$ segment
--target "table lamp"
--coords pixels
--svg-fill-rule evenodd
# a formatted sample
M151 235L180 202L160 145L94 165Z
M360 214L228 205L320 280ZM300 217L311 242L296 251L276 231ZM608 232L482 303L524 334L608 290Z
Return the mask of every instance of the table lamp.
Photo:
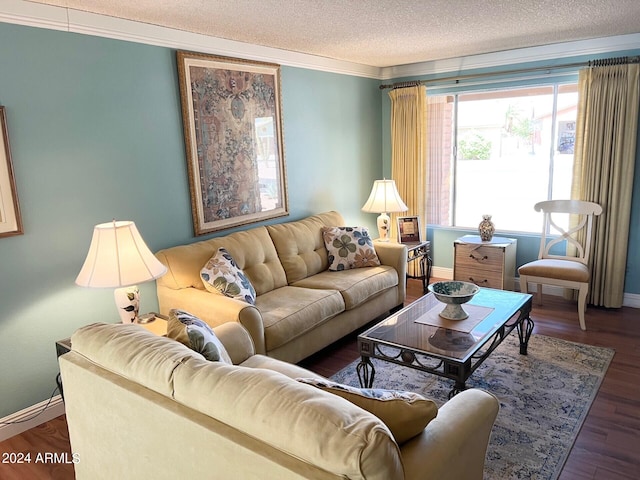
M136 284L153 280L160 277L166 273L167 269L154 255L149 249L132 221L114 221L94 226L93 236L87 256L81 270L76 279L75 283L80 286L98 288L116 288L114 295L116 304L122 323L131 323L139 321L139 291Z
M389 231L390 219L387 212L400 212L407 211L408 208L401 198L397 190L394 180L384 180L375 180L369 197L361 211L372 213L380 213L377 219L377 225L379 233L379 241L389 241Z

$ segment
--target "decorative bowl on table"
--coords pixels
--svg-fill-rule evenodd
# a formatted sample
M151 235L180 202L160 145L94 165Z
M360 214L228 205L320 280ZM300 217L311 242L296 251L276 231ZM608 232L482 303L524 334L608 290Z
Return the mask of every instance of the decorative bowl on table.
M443 281L441 282L436 282L428 286L429 291L432 291L437 300L446 304L445 308L438 314L442 317L451 320L464 320L470 315L462 308L462 304L466 303L472 299L475 294L479 291L479 287L472 283L457 281Z

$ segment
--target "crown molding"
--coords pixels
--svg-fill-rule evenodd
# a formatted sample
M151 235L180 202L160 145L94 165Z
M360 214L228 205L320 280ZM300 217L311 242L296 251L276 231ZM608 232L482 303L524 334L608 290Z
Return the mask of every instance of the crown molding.
M533 62L629 50L640 49L640 33L545 45L470 56L388 67L377 67L269 47L261 46L137 22L60 7L35 3L23 0L0 0L0 22L64 31L176 49L268 62L294 67L382 80L387 80L441 74Z
M533 62L606 53L620 51L640 49L640 33L632 34L561 43L496 52L485 54L462 57L382 68L381 79L386 80L464 71Z
M257 45L182 31L165 27L137 22L60 7L33 3L22 0L1 0L0 5L0 22L11 23L41 28L65 31L176 49L275 63L288 66L375 79L380 79L380 68L318 56Z

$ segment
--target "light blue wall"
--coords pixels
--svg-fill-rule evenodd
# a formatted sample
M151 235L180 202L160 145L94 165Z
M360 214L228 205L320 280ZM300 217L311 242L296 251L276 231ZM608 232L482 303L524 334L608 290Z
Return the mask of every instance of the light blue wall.
M637 247L640 243L640 146L636 151L636 156L628 254L624 293L640 294L640 251ZM450 228L428 225L426 238L432 241L431 248L435 267L453 268L453 241L460 236L467 234L478 234L474 230L457 228ZM525 64L504 66L499 69L485 69L474 71L465 71L464 74L473 73L482 73L542 66L554 66L572 63L584 62L600 58L608 58L628 55L632 56L640 54L640 44L637 50L604 53L587 57L583 56L549 61ZM538 235L522 234L498 231L498 235L518 239L516 262L518 266L537 258L540 239ZM383 151L383 171L390 172L391 168L391 147L388 139L390 135L390 102L387 89L382 94ZM422 80L430 80L446 77L455 76L455 72L445 74L420 77L398 78L393 81ZM503 83L501 87L539 83L543 80L537 80ZM438 93L448 93L455 92L455 88L450 90L442 90ZM547 81L552 80L554 76L550 76ZM640 124L638 138L640 142Z
M175 56L174 50L75 34L0 23L0 104L6 107L12 154L25 235L0 239L0 418L48 398L54 388L57 369L55 341L69 336L76 328L95 321L118 322L111 290L79 288L73 283L86 255L94 225L112 219L133 220L152 250L207 238L193 236ZM377 81L295 68L282 67L283 114L290 216L276 221L285 221L332 209L341 211L348 221L375 227L375 217L359 211L381 169L381 102ZM157 309L154 283L141 285L142 312Z

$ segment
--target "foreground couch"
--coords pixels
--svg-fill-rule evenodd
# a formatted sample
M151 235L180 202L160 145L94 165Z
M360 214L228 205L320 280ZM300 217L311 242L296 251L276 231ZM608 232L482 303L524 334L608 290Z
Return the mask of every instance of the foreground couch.
M294 363L318 351L383 314L403 305L406 289L406 246L395 242L384 243L374 242L374 247L381 265L340 271L328 271L329 265L328 255L322 234L322 227L348 226L338 212L332 211L316 215L297 221L258 227L212 239L165 249L156 253L157 258L168 268L168 273L156 281L160 313L167 315L170 309L177 308L187 311L214 326L229 322L239 322L249 331L258 353ZM257 294L254 304L207 291L200 275L202 268L221 247L226 249L246 276Z
M254 353L252 341L245 329L237 323L228 323L214 329L235 365L205 360L201 355L172 339L154 335L138 325L95 324L79 329L71 338L72 350L59 358L65 397L65 408L72 450L79 460L74 466L77 480L122 479L149 480L188 478L260 480L315 479L392 479L481 480L489 435L498 411L498 402L492 395L480 390L468 390L459 394L439 409L436 417L412 438L399 445L388 427L377 417L343 398L294 379L320 377L297 366Z

